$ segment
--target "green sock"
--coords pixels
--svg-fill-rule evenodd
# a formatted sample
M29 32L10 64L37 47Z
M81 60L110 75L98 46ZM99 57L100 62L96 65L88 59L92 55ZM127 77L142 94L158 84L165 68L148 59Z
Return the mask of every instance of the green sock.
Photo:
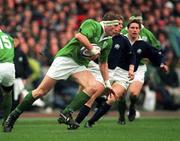
M12 105L12 97L11 93L9 94L5 94L3 97L3 103L2 101L1 106L3 110L3 123L2 123L3 125L8 116L11 111Z
M14 111L18 114L19 114L19 115L30 107L31 107L33 103L36 99L34 97L33 99L32 92L28 92L30 93L26 95L23 100L16 108Z
M83 92L79 92L68 106L64 109L62 113L65 114L71 112L73 112L77 110L83 106L90 98L87 94Z

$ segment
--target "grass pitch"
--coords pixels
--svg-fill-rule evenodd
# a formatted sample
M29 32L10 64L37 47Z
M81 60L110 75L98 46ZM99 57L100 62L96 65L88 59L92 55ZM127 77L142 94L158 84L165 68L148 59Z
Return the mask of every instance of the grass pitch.
M169 117L143 118L137 119L133 122L127 122L127 124L123 126L117 124L117 118L106 117L97 122L93 128L84 128L84 123L82 123L80 128L76 130L72 130L70 131L66 129L68 127L65 125L58 125L56 118L20 118L15 125L14 130L10 133L6 133L0 132L0 141L180 141L180 117Z

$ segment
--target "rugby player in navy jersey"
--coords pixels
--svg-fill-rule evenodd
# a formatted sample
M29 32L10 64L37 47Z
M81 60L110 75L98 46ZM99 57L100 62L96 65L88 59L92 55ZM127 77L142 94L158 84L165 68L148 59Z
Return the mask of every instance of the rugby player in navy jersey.
M131 83L130 87L128 89L130 92L130 96L127 92L127 96L125 93L123 98L122 96L121 98L118 102L118 110L119 114L118 123L122 125L123 125L126 123L125 120L125 112L127 108L127 103L126 105L127 100L126 97L130 98L129 99L129 104L130 104L129 108L128 117L129 121L133 121L134 120L136 116L136 112L139 112L135 110L135 105L139 95L144 83L145 78L145 74L147 70L147 66L144 60L145 59L142 59L139 64L138 69L135 74L135 76L132 82ZM139 35L141 38L143 40L149 43L154 47L158 49L162 48L161 47L158 41L155 37L151 31L150 31L145 27L144 27L141 14L137 14L139 15L129 17L129 20L133 20L135 19L140 20L141 24L141 27ZM128 34L127 27L126 27L122 29L121 34L122 34L126 36ZM102 101L99 102L99 106L101 104L103 99L101 98L102 99L98 98Z
M168 67L165 65L165 61L163 55L161 51L154 48L148 43L142 40L139 35L141 27L141 24L139 20L132 20L131 22L130 20L127 26L128 28L128 34L127 36L131 44L135 54L136 54L136 62L134 68L135 74L136 72L141 59L143 58L147 58L154 64L152 65L159 66L164 72L168 71ZM107 113L113 103L119 99L117 98L121 98L121 97L128 87L128 89L130 89L131 81L130 82L127 73L127 66L129 62L129 59L121 60L117 61L116 57L113 56L113 57L110 56L108 57L115 61L112 62L116 62L119 64L113 64L119 66L117 67L116 68L113 76L113 80L118 80L119 83L116 83L112 84L113 91L115 92L117 97L112 96L114 95L109 96L107 100L96 112L86 124L86 127L92 127L94 123L100 119L103 115ZM121 41L119 40L113 40L117 42L112 44L117 44ZM113 51L114 47L112 50Z

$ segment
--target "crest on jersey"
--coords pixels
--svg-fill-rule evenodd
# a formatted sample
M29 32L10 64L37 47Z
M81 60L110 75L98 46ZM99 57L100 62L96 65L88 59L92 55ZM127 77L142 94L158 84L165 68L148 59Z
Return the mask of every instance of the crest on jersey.
M118 50L120 47L120 45L119 44L115 44L114 48Z
M142 53L142 49L138 49L137 52L137 54L141 54Z
M162 55L162 52L160 51L157 53L160 55Z

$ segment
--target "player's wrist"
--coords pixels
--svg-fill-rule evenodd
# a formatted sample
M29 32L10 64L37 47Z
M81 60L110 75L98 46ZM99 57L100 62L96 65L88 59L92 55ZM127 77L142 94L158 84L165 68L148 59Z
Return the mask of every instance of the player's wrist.
M134 71L134 65L130 65L129 68L129 70Z
M109 80L105 80L104 82L106 87L109 88L111 88L111 84Z

